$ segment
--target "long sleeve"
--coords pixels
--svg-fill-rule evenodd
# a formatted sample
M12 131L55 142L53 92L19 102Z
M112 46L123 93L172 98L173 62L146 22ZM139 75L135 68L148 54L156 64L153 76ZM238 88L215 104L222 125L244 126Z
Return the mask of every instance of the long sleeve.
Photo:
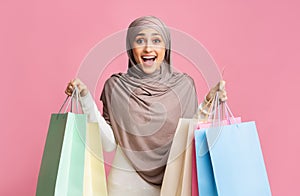
M96 104L89 91L88 94L80 99L79 100L84 114L87 114L89 123L90 122L98 122L99 128L101 132L101 137L103 148L104 150L109 152L114 150L116 147L116 143L112 128L111 127L105 120L100 113Z

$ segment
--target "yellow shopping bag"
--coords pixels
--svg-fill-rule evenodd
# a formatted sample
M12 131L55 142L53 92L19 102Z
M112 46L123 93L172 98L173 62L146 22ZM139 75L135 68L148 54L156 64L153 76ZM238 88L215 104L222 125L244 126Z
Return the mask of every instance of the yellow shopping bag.
M86 140L85 156L84 177L84 191L83 195L86 196L106 196L107 194L107 190L105 173L102 149L101 140L99 129L97 123L88 123L87 125Z

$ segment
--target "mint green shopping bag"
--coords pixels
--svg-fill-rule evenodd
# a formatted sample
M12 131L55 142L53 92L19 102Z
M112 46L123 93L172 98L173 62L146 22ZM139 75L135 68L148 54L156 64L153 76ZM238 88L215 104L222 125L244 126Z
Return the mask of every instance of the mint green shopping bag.
M36 195L50 196L57 195L79 195L75 193L82 193L83 185L84 159L85 147L81 137L77 131L74 131L74 129L85 131L86 123L86 115L70 113L66 113L64 114L52 114L43 156L39 174Z
M85 150L85 139L87 123L87 116L84 114L77 114L70 112L62 114L60 113L56 114L52 114L49 127L45 146L37 184L36 195L39 196L70 196L83 195L83 190ZM67 98L65 102L66 104Z

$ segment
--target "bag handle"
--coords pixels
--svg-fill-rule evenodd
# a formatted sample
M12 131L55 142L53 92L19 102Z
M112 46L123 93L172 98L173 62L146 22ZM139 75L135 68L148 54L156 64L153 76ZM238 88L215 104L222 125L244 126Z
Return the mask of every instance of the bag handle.
M219 92L217 91L214 97L211 97L208 101L204 101L204 105L203 107L201 103L198 107L198 110L195 116L194 115L194 119L197 119L197 123L199 123L200 121L208 122L210 119L213 123L217 117L216 117L218 114L218 119L219 121L223 120L223 119L228 121L230 125L231 124L236 124L237 122L226 101L220 103L219 96ZM205 115L204 119L201 119L200 118L201 114L200 116L201 111L202 113L206 114ZM204 110L202 109L207 109L207 112L202 112ZM233 122L234 123L231 123L230 118L232 118ZM221 112L222 109L222 114Z
M70 110L72 113L73 109L73 102L75 98L76 104L76 110L78 114L79 112L79 102L78 100L82 98L80 97L78 87L77 89L76 85L73 91L71 96L70 96L68 95L65 100L58 113L59 113L60 115L61 111L67 102L67 104L65 108L64 113L66 113L66 112L70 105L71 105ZM71 97L71 98L68 102L68 100Z
M227 102L221 102L220 104L219 96L219 92L216 92L216 94L214 98L214 104L213 108L215 112L211 114L212 124L213 128L215 126L215 122L219 122L217 124L217 126L220 126L222 120L226 120L230 123L228 124L234 124L238 123L228 105ZM231 123L230 118L232 119L233 123Z

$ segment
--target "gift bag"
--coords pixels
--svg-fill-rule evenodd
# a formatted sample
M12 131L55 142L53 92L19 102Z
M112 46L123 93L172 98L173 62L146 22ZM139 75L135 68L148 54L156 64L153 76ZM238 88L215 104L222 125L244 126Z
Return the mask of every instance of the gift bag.
M218 114L218 120L214 119L210 128L205 128L195 132L196 149L197 167L199 190L200 195L209 195L250 196L254 195L265 196L271 195L268 179L257 132L256 127L254 122L249 122L241 123L237 121L233 124L226 125L222 123L219 110L215 108L220 104L216 103L214 111L216 116ZM225 109L233 116L225 102ZM201 164L198 165L198 154L202 160ZM207 160L204 163L203 159Z
M62 114L60 112L57 114L52 114L49 127L41 165L37 184L36 195L46 196L49 195L63 196L86 195L94 196L97 195L107 195L106 181L102 153L102 148L98 124L94 123L88 123L86 114L77 114L70 112ZM67 109L70 104L75 94L76 90L74 90L71 100L66 108ZM77 92L77 112L78 110L78 94ZM68 99L66 99L65 104Z

